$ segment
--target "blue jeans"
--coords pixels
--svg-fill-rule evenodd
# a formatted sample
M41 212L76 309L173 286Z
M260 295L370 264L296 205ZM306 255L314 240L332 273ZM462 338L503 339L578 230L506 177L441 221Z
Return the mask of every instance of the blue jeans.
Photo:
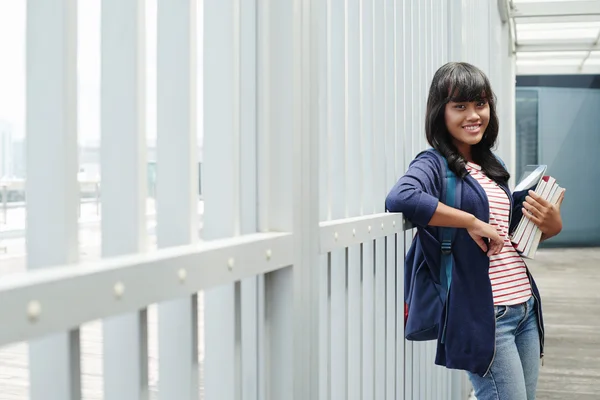
M535 299L533 295L526 303L512 306L496 306L496 352L490 369L484 377L472 373L468 373L474 388L477 400L535 400L540 363L540 349L538 327L538 318L535 306Z

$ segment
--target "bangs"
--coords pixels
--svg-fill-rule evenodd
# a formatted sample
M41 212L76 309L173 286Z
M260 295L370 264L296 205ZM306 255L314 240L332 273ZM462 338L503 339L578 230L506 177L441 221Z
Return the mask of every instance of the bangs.
M456 68L453 68L446 77L445 94L447 102L461 102L490 101L491 86L483 74L479 70L463 65L457 65Z

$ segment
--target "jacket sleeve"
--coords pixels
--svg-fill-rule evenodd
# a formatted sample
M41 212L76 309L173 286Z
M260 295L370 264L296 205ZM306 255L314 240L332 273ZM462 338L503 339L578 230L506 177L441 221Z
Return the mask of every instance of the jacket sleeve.
M405 175L401 177L388 194L385 202L386 210L390 212L401 212L413 225L424 227L428 225L437 208L441 191L442 179L439 175L439 168L437 160L432 156L424 153L411 162L408 170Z

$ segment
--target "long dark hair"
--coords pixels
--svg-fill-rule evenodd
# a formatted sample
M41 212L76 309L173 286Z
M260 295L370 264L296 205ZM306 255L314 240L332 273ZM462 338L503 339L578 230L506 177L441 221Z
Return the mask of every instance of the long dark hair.
M449 101L458 102L488 101L490 111L490 119L481 141L471 148L473 161L481 167L488 177L499 183L506 183L510 177L508 172L497 159L492 151L495 147L499 131L499 123L496 108L496 98L489 81L485 74L478 68L470 64L462 62L450 62L438 69L433 78L428 97L425 124L427 142L447 159L450 169L458 176L464 178L468 173L465 167L466 162L452 141L452 137L448 131L445 120L445 108Z

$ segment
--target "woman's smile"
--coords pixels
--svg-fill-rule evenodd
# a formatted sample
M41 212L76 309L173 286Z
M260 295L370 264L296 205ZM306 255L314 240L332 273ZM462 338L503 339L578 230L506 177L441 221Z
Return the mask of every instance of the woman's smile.
M467 132L471 134L476 135L480 133L482 124L480 123L476 123L478 124L471 124L463 125L463 129L467 131Z

